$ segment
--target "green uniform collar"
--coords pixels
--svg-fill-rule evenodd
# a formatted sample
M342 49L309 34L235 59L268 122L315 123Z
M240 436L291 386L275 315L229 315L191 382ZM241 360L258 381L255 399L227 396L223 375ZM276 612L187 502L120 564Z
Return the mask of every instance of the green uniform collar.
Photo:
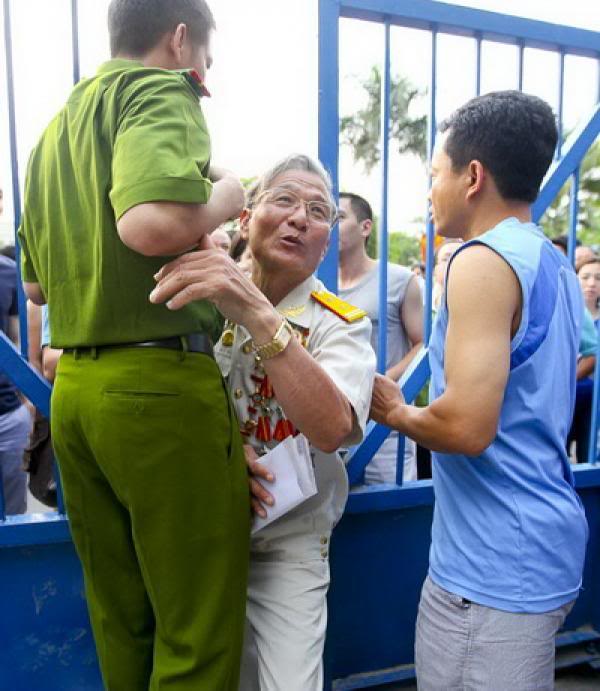
M98 69L98 74L103 74L122 69L137 67L143 68L144 66L142 62L136 59L114 58L102 64Z

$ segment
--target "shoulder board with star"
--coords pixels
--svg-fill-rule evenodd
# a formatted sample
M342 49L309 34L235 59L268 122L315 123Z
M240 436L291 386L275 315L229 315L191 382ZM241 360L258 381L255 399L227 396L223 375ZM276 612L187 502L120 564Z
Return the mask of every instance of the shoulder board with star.
M343 320L349 323L355 322L367 316L367 313L363 310L346 302L334 294L326 291L313 291L310 296L324 307L335 314Z

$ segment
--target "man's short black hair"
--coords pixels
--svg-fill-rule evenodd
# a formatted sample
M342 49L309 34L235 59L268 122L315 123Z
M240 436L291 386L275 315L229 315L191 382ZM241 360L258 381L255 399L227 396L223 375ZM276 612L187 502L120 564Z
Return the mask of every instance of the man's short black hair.
M457 110L438 127L441 132L449 131L444 148L452 162L453 170L462 170L471 160L478 160L491 174L502 197L508 200L532 203L537 197L542 180L553 158L558 138L556 123L551 107L540 98L515 91L498 91L474 98Z
M552 238L551 239L552 244L556 245L564 250L565 254L568 252L569 239L567 235L563 235ZM580 240L576 239L575 242L575 246L577 247L581 245Z
M349 199L351 208L359 223L361 223L366 220L373 221L373 214L371 206L367 200L357 194L348 192L340 192L340 199Z
M205 0L112 0L108 12L108 26L110 38L110 50L113 57L120 54L136 57L143 56L157 45L162 36L176 28L178 24L186 23L192 41L198 45L206 45L211 30L215 28L214 16Z

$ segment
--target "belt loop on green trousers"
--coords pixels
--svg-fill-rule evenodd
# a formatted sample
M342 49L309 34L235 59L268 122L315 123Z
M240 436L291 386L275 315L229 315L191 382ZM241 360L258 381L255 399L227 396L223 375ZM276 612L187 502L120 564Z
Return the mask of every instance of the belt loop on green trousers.
M187 353L189 352L189 345L188 341L187 336L180 336L179 338L181 342L181 346L182 346L179 356L180 361L185 361Z

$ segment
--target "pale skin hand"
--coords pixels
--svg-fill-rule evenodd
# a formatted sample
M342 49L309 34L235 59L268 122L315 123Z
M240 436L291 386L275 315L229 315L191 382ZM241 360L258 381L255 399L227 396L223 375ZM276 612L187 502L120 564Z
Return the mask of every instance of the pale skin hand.
M577 364L576 375L576 379L579 380L589 376L593 373L595 366L596 357L592 355L593 356L584 356L580 358Z
M518 327L521 311L521 294L518 280L508 265L493 251L483 246L474 246L460 253L453 262L448 284L449 321L445 349L445 367L446 389L443 395L426 408L419 409L404 404L396 383L380 377L376 380L372 408L373 419L400 431L424 446L438 452L478 456L485 450L495 437L510 366L510 341Z
M239 180L234 174L219 168L211 168L210 176L214 183L211 196L207 204L198 204L167 202L152 202L140 204L131 208L117 220L117 229L120 237L124 244L134 251L147 256L166 256L180 254L197 246L202 237L209 234L228 219L240 216L244 202L244 190Z
M394 380L399 380L412 360L421 349L423 342L423 305L421 293L417 279L414 277L409 282L404 300L401 309L401 321L406 332L409 341L412 346L410 350L399 362L394 365L386 372L387 376Z
M164 266L157 275L157 286L149 298L154 303L167 303L168 309L178 309L195 300L205 299L213 302L225 317L247 329L255 343L264 344L272 339L281 322L282 317L263 294L229 257L219 250L208 250L184 255ZM289 418L315 447L325 452L334 452L350 433L353 425L353 411L348 401L318 364L296 339L292 338L283 352L263 362L264 367L276 393L277 399ZM336 420L336 425L331 425L330 420Z
M251 504L253 512L264 519L267 514L263 505L274 506L274 498L264 487L258 479L271 483L275 481L274 475L258 462L258 457L252 446L248 444L244 444L244 449L245 457L249 472L249 484L251 495Z

